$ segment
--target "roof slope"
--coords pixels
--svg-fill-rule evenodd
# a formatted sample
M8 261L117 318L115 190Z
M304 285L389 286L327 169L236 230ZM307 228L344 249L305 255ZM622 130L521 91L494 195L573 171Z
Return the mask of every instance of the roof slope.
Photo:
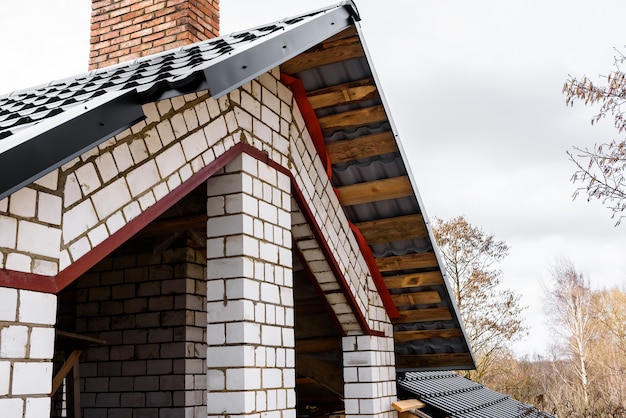
M532 417L554 418L552 415L538 411L535 407L517 401L506 395L492 391L479 384L464 378L453 372L408 372L397 380L400 396L409 397L416 397L430 407L424 410L431 417L474 418L511 418Z
M372 251L374 262L373 273L382 274L383 288L400 314L393 320L396 343L396 362L398 370L426 370L474 368L474 360L444 273L427 219L372 66L360 32L358 11L350 0L327 8L277 22L77 76L0 97L0 200L144 118L141 104L164 98L208 89L213 97L219 97L280 64L282 72L301 78L310 105L314 110L325 147L321 154L327 154L331 167L329 172L344 210Z

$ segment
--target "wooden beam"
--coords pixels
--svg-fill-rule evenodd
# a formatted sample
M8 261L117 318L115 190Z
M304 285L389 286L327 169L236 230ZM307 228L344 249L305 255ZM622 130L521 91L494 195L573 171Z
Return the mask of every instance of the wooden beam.
M443 338L441 339L453 338L462 336L461 329L457 328L453 328L451 329L420 330L412 331L402 331L394 332L394 340L397 342L403 342L436 338Z
M409 196L412 195L413 191L409 180L407 176L396 177L354 184L337 188L337 192L340 203L344 206L348 206L385 200Z
M357 36L345 38L327 41L291 59L280 66L281 70L288 74L293 74L320 66L325 65L332 64L350 59L364 57L364 51Z
M392 407L399 412L405 412L416 409L420 409L426 407L426 404L416 399L410 399L408 400L402 400L392 403Z
M425 354L417 355L396 355L396 368L427 369L447 369L451 370L458 369L473 369L475 366L472 360L471 353L464 353Z
M420 292L416 292L399 294L392 294L392 299L394 303L397 307L406 306L411 306L423 304L429 304L440 303L441 299L438 291L424 291Z
M377 89L372 78L364 79L337 85L313 91L307 93L307 97L312 107L315 109L352 103L367 100L378 97Z
M389 289L396 289L437 285L444 284L443 277L440 271L432 271L434 272L417 273L401 275L383 277L386 285Z
M295 349L298 354L305 354L325 352L336 351L342 351L342 343L340 337L332 337L330 338L321 338L302 340L296 340L296 345Z
M392 132L387 131L380 133L368 135L349 140L342 140L329 143L326 146L332 164L334 164L356 160L384 154L393 153L398 151L398 147Z
M369 245L373 244L418 238L422 238L427 236L427 231L422 216L418 214L381 219L367 222L355 223L366 240Z
M310 378L327 388L338 395L343 397L344 384L343 379L343 369L340 364L336 364L333 362L327 361L308 355L299 355L296 360L296 369L297 373Z
M78 362L83 350L74 350L66 360L53 379L51 396L53 396L59 388L67 375Z
M323 130L331 130L343 128L351 128L383 122L387 120L386 114L382 105L377 105L359 109L342 112L320 117L318 119L320 126Z
M452 315L447 307L443 307L439 308L416 309L412 310L400 310L400 318L392 320L395 323L425 322L436 321L452 320Z
M93 343L103 345L108 343L105 340L97 338L79 334L69 332L56 329L55 332L58 337L66 338L84 342Z
M422 268L434 268L439 267L434 252L425 252L427 253L411 254L376 258L376 262L380 272L384 272L402 270L406 270Z

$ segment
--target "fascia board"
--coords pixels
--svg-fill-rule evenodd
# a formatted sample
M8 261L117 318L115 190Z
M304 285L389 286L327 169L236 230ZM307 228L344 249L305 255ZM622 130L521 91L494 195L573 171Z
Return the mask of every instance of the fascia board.
M137 94L135 90L127 90L107 93L39 123L0 141L0 165L2 172L0 179L0 200L38 179L145 118L141 104L136 99Z
M206 83L213 98L218 98L224 95L316 45L354 24L356 12L351 5L342 3L337 7L321 13L307 20L301 24L256 43L245 49L234 52L215 62L211 62L204 70Z

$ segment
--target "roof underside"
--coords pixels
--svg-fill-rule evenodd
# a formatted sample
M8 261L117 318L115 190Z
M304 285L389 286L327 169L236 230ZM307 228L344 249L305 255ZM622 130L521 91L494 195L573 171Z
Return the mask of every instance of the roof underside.
M138 121L142 118L141 104L162 98L208 89L214 97L236 88L273 67L281 64L281 71L302 79L311 105L316 111L332 164L332 180L348 219L358 226L371 249L400 315L393 323L398 370L473 369L474 361L449 289L443 278L442 269L424 211L401 150L375 76L372 71L357 23L358 15L352 2L344 2L333 7L138 60L0 97L0 167L4 167L0 182L1 199ZM84 132L85 140L72 135L72 141L62 142L72 129ZM119 103L126 106L124 115L108 116ZM41 157L33 158L33 148Z

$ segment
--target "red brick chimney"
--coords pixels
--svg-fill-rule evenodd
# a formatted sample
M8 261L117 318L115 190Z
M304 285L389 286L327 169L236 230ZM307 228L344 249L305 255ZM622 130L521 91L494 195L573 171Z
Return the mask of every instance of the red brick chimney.
M89 69L100 68L174 48L219 36L219 0L92 0L92 7Z

